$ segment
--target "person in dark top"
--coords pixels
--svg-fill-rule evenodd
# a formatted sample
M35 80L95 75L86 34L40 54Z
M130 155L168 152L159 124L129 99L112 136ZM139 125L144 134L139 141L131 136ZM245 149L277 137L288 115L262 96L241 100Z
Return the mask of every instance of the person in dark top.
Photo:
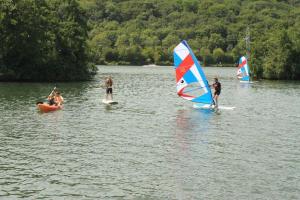
M214 78L214 84L213 82L212 86L214 89L215 90L214 93L213 97L215 106L217 109L218 105L218 98L221 92L221 83L219 82L217 77Z
M112 88L113 82L111 76L110 76L105 80L106 94L106 100L108 100L108 96L110 96L109 100L110 98L110 100L114 99L112 97Z
M54 89L48 97L48 104L51 105L55 105L55 98L56 90Z

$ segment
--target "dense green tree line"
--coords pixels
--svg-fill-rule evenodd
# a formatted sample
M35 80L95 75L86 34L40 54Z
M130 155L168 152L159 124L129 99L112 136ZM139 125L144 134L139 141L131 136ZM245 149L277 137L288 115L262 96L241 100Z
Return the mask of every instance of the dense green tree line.
M186 39L203 65L213 65L217 63L232 65L237 62L239 57L250 50L250 65L254 76L272 79L300 79L300 0L151 0L0 0L0 80L81 80L89 78L91 74L95 72L95 68L89 61L99 64L129 64L138 65L149 64L172 65L172 50L182 39ZM249 30L251 38L250 46L246 46L245 39L247 29Z
M221 63L228 63L232 65L237 62L239 57L246 54L247 49L245 41L247 27L251 35L250 50L250 63L254 76L273 79L300 79L300 0L173 0L80 0L80 3L86 11L89 19L89 23L92 28L89 34L89 45L93 52L93 61L99 64L133 64L138 65L154 63L159 64L172 65L172 49L183 39L187 40L198 58L206 65Z
M47 80L51 81L58 80L84 80L89 78L96 68L88 62L90 56L87 46L88 32L87 19L83 10L76 0L0 0L0 80L44 81Z

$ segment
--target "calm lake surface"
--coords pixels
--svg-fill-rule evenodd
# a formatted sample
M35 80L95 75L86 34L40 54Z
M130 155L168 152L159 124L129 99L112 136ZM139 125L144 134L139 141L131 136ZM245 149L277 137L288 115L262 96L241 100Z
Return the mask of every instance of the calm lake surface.
M149 200L164 199L238 199L242 200L257 199L300 199L300 82L274 81L260 81L249 85L239 83L235 78L235 68L203 68L211 83L216 74L222 84L220 105L237 107L233 110L222 110L218 113L193 109L192 103L177 97L173 67L115 67L99 66L99 73L93 81L76 83L57 83L66 101L63 110L43 114L38 112L35 103L49 94L55 85L51 83L0 83L0 199L137 199ZM120 103L111 107L101 104L104 96L103 81L107 75L112 75L114 82L114 99Z

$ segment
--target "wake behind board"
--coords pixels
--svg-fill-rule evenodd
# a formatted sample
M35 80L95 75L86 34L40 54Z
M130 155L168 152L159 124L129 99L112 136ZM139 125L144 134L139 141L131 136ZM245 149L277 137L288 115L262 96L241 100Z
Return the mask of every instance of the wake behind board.
M102 103L109 105L114 105L119 103L117 102L112 100L108 100L104 99L103 98Z
M215 110L213 109L226 110L232 110L236 107L222 106L218 106L218 108L214 108L216 107L213 105L208 104L204 104L198 103L200 104L194 104L193 107L197 109L208 109Z

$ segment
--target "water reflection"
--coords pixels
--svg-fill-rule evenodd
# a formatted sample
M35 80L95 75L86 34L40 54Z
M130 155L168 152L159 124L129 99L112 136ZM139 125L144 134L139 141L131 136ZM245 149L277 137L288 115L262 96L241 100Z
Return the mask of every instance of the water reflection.
M177 110L176 120L176 124L175 133L177 150L176 155L185 157L189 152L194 150L190 148L192 145L196 145L195 148L197 148L197 145L204 144L208 143L207 139L206 134L209 130L211 122L213 119L214 112L210 110L193 109Z
M188 190L195 185L197 185L197 177L201 173L202 164L202 160L206 160L207 155L209 155L209 143L208 141L211 136L208 134L214 119L217 114L210 110L195 109L191 108L189 109L183 109L177 111L176 120L175 141L176 145L174 155L174 160L175 164L174 169L178 169L176 173L174 173L174 178L176 191L174 194L177 199L193 199L196 197L190 196ZM190 181L186 182L187 178Z
M120 105L110 105L104 104L105 111L108 112L109 112L120 109Z
M237 85L241 88L250 88L253 83L245 83L247 82L243 83L245 82L239 82L241 83Z
M212 116L216 114L214 111L206 109L194 109L192 108L188 110L179 110L177 111L176 120L176 126L178 131L196 133L204 133L208 130L209 126L209 123L212 118Z

